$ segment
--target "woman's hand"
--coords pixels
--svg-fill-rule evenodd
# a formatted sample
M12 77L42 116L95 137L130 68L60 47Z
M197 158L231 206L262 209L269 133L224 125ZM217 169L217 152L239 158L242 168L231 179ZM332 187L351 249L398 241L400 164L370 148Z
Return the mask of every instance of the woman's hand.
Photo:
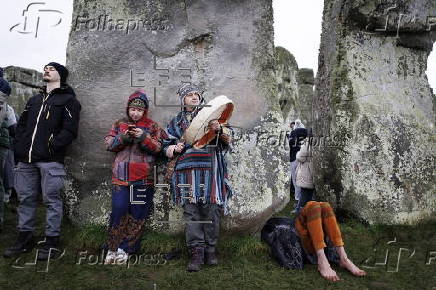
M168 146L168 147L165 153L168 158L173 158L175 152L180 153L182 152L185 146L184 143L179 142L177 145L172 145Z
M143 131L143 130L139 128L135 128L130 131L133 137L138 138L142 136L144 132Z
M175 148L174 151L178 153L181 153L183 150L185 146L185 144L181 142L179 142L176 146L175 144Z
M210 130L216 131L220 131L221 130L221 126L219 122L217 120L214 120L210 121L208 126Z
M174 150L176 146L177 145L172 145L168 146L168 147L166 151L166 156L169 158L173 158L174 154Z

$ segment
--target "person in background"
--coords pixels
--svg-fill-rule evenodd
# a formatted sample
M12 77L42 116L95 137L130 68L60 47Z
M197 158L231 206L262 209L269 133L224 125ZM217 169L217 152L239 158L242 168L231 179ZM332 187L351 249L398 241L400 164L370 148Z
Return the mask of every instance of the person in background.
M295 125L295 121L292 121L290 124L290 130L291 128L290 132L292 132L294 129Z
M13 147L17 123L17 117L15 112L13 108L8 104L6 110L6 117L5 122L9 132L10 140L10 149L7 150L6 156L4 160L3 173L4 173L3 177L5 192L4 201L6 204L9 203L10 198L12 194L12 191L14 187L14 178L13 169L15 165L15 161Z
M294 130L291 132L289 140L290 151L291 173L292 182L294 186L294 198L296 202L294 212L296 212L298 204L301 194L301 188L296 185L296 170L298 163L296 159L296 154L300 149L301 143L307 136L307 131L304 125L300 119L295 119L295 125Z
M290 196L293 194L291 193L296 191L295 190L294 185L292 179L292 165L291 162L289 166L290 178ZM291 133L294 129L295 125L295 121L292 121L290 124L290 130L291 131L287 132L286 136L289 143L289 141L291 137Z
M296 209L296 213L298 214L304 205L309 201L314 199L314 194L315 190L313 176L313 160L312 144L313 140L312 136L311 129L307 129L308 133L308 138L304 139L301 146L300 150L296 153L297 166L295 174L296 186L300 188L300 197Z
M4 222L4 209L5 189L3 177L4 177L4 165L8 150L10 149L11 145L10 135L8 127L8 109L7 100L11 92L11 88L9 84L3 77L3 70L4 69L0 68L0 232L2 231Z

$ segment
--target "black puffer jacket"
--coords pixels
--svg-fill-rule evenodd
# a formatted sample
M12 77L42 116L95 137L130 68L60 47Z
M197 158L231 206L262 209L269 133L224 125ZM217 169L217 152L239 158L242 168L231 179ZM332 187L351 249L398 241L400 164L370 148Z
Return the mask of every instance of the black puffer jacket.
M17 161L26 162L58 162L63 163L67 146L77 137L81 106L79 102L76 98L73 90L69 85L64 85L47 94L45 87L36 95L29 99L17 125L15 143L15 156Z
M306 138L308 134L307 129L303 128L296 128L291 132L289 140L290 152L290 162L292 162L296 160L296 155L298 151L299 151L301 146L301 142Z

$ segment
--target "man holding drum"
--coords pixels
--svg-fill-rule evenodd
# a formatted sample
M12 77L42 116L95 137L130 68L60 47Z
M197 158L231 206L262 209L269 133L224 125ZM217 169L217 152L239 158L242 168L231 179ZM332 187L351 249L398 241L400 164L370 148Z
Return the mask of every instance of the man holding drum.
M199 147L185 142L184 133L194 122L192 122L204 105L203 90L194 85L185 84L177 91L181 101L181 111L170 122L166 129L169 138L164 141L164 152L171 160L168 164L169 176L171 183L174 202L183 206L186 225L186 241L190 254L190 260L186 271L199 271L202 264L217 265L216 248L219 235L219 228L222 208L226 212L227 200L232 195L228 180L225 156L231 141L231 131L224 120L213 120L208 123L205 132L215 132L216 136L209 142Z

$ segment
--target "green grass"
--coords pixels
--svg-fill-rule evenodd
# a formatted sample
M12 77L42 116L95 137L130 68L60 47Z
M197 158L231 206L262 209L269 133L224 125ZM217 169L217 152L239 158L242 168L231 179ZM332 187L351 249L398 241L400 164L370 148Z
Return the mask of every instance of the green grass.
M103 266L100 248L106 237L105 227L93 225L77 228L67 222L63 224L62 245L66 249L64 257L48 264L48 272L37 272L45 270L47 263L40 262L35 265L23 265L34 260L35 252L23 255L21 260L16 262L12 259L0 258L0 289L104 289L113 288L136 289L436 289L436 221L421 223L415 226L369 226L352 219L346 219L341 225L348 255L357 265L366 265L367 278L355 278L342 269L336 269L342 280L336 283L327 282L320 277L314 265L306 265L304 270L284 270L270 257L268 247L260 241L259 235L231 236L222 231L219 246L220 265L216 267L204 266L200 273L187 273L185 269L188 257L185 247L183 235L168 235L160 233L148 232L144 235L142 246L143 256L140 264L125 266ZM13 242L16 236L15 223L16 215L10 205L6 214L7 223L0 237L0 250L2 251ZM45 211L41 206L38 211L37 234L43 235ZM165 262L159 255L170 251L178 253L178 258ZM79 265L80 251L93 256ZM275 216L290 216L291 204ZM408 249L403 251L398 270L395 272L399 248ZM434 260L430 265L426 265L428 251L434 251ZM387 249L390 254L387 265L374 265L382 262ZM150 265L158 261L166 264ZM396 238L396 243L386 244Z

